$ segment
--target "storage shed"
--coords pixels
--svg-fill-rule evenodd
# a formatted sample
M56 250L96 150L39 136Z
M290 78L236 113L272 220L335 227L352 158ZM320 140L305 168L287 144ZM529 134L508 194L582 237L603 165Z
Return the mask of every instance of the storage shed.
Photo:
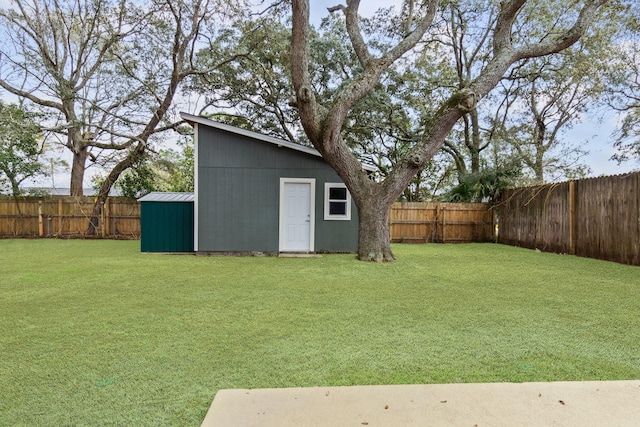
M213 121L203 117L181 113L182 118L194 127L195 169L194 234L194 250L199 253L259 252L266 253L297 252L353 252L357 251L358 219L356 207L346 187L337 174L315 149L269 136ZM362 165L365 171L374 171L374 167Z
M141 252L194 252L194 201L195 197L193 193L174 193L152 192L138 199L141 204L140 220L141 224Z

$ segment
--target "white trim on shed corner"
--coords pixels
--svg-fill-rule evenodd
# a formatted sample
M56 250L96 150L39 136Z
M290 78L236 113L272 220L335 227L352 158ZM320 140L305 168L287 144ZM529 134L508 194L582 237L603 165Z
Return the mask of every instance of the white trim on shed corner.
M199 141L198 134L199 134L198 123L193 123L194 133L194 195L195 193L194 202L194 252L198 252L199 244L199 238L198 240L199 232L199 183L198 168L199 164L198 159L198 145Z
M315 248L315 186L316 181L315 178L291 178L281 177L280 180L279 203L279 252L288 251L285 247L286 233L285 226L286 228L286 207L285 184L290 183L298 183L309 184L310 188L310 207L309 246L308 252L314 252Z

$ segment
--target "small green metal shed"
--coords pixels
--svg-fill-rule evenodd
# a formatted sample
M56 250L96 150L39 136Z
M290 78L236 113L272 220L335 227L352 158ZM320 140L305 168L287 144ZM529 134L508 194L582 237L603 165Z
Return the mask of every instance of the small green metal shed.
M138 199L141 204L140 220L141 224L141 252L194 252L194 193L152 192Z

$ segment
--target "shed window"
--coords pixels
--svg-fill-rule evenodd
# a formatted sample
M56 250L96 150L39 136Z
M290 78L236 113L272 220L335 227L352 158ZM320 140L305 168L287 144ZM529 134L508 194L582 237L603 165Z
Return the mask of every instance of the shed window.
M341 183L325 183L325 195L324 218L326 220L351 220L351 197L345 185Z

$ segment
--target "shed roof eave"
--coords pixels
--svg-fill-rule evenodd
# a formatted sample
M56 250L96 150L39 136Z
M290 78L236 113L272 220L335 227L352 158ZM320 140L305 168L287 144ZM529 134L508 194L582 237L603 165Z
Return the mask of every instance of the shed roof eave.
M139 198L137 202L178 202L176 203L185 202L194 202L195 198L194 193L168 192L151 192Z
M197 123L232 133L245 136L257 140L270 143L279 147L283 147L319 157L323 156L314 148L308 147L288 141L259 133L243 129L230 125L218 122L213 120L183 112L179 114L184 120L191 124ZM374 172L378 170L376 167L370 165L362 164L363 169L369 172Z

